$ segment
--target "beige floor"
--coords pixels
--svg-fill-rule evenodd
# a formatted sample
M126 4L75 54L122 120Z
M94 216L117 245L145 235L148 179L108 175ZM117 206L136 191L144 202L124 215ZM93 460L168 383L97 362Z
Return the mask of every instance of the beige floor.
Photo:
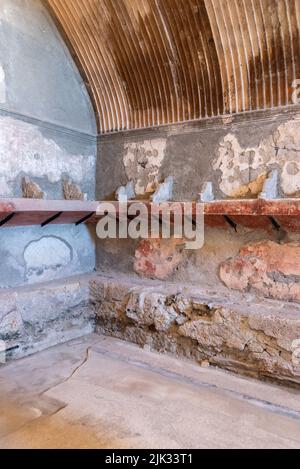
M91 335L0 367L0 448L233 448L300 448L300 397L299 392L257 382L181 360L142 350L135 346L114 339Z

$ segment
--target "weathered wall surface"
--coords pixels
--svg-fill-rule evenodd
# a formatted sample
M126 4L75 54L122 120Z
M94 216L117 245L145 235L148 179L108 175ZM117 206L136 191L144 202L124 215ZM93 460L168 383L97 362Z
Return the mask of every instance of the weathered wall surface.
M6 288L19 286L25 284L31 284L65 277L80 273L93 271L95 264L95 243L93 227L79 226L64 226L54 225L43 228L41 227L27 227L5 228L0 231L0 254L2 261L0 271L0 282L1 288Z
M300 325L300 305L270 300L258 300L253 293L245 293L213 292L209 289L184 284L180 285L164 281L139 279L127 274L111 276L94 273L72 277L64 281L54 281L0 292L0 340L4 340L7 348L7 359L20 357L93 331L96 322L96 331L136 343L143 347L192 359L202 366L210 365L261 378L270 378L287 383L300 385L299 347Z
M45 199L63 199L63 180L70 180L79 186L88 199L95 200L95 155L96 147L92 137L84 136L75 132L65 132L60 128L51 127L46 128L42 124L37 125L7 116L2 115L0 110L0 123L1 127L0 134L0 197L22 197L22 179L25 175L31 181L37 183L44 195Z
M191 287L185 284L176 285L165 282L141 280L128 276L119 276L112 277L96 277L91 280L91 292L97 318L97 331L136 343L146 348L166 352L196 360L203 366L213 365L260 378L270 378L292 384L300 384L300 368L298 359L300 330L300 314L299 305L267 300L258 301L253 294L233 295L222 293L215 294L207 289Z
M69 53L50 16L40 0L2 0L0 6L0 197L22 197L22 180L25 176L29 182L37 184L45 199L64 199L63 182L67 180L79 186L86 199L95 199L96 127L93 111L87 91ZM0 289L24 284L51 280L93 270L95 263L95 245L93 231L87 227L50 226L9 229L3 227L0 233L1 243Z
M6 349L6 358L18 358L89 333L94 330L94 309L90 299L89 278L87 274L67 279L63 282L59 281L46 282L41 285L23 287L8 291L0 291L0 340L5 342ZM3 352L3 344L1 343L1 352ZM4 357L1 353L1 361Z
M124 184L129 180L133 180L138 197L154 190L159 182L171 174L175 178L174 200L197 200L203 182L212 181L216 198L255 198L262 189L262 184L271 170L277 168L279 172L279 192L282 197L297 197L300 184L300 139L299 135L300 115L299 108L295 109L283 112L254 113L230 118L205 120L201 122L156 128L151 130L124 132L101 137L99 143L99 153L97 178L97 197L101 199L113 193L120 184Z
M144 197L169 175L175 178L174 200L185 201L197 200L203 182L212 181L216 199L237 198L257 198L262 190L264 181L274 169L278 169L278 197L288 198L299 196L300 170L299 110L295 108L281 113L259 113L236 117L162 128L149 131L130 132L101 137L99 147L101 156L98 160L97 179L97 197L106 199L120 185L132 180L138 197ZM178 282L190 282L196 285L207 286L213 291L226 291L236 289L253 292L264 297L298 301L300 293L299 268L297 260L300 238L299 232L278 231L270 223L267 229L247 228L238 225L235 232L234 227L220 228L206 227L204 248L193 251L185 251L172 240L168 241L99 241L98 246L98 267L102 270L117 270L135 273L142 277L163 279ZM272 253L281 251L279 257L289 252L290 268L285 268L280 264L271 266L269 246L273 247ZM258 254L249 260L248 252L254 250L257 245L262 246ZM238 281L241 275L244 282Z

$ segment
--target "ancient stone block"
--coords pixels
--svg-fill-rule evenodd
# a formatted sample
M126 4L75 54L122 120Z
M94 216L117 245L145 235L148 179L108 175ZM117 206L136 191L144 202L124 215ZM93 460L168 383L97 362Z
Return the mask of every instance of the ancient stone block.
M139 324L147 326L153 325L157 331L167 331L178 316L176 309L172 304L169 304L165 296L161 294L143 292L139 294L135 293L131 294L126 307L126 316Z
M237 290L244 291L254 291L259 292L266 297L283 300L300 302L300 245L296 243L279 244L271 241L262 241L262 242L251 244L243 247L240 251L238 256L228 260L221 264L220 269L220 277L227 287Z
M127 200L131 200L135 198L135 194L133 182L131 181L125 186L120 186L117 190L115 194L116 198L117 201L122 202L126 202Z
M216 300L211 297L207 300L199 294L196 300L187 287L178 293L176 284L145 281L144 287L132 277L118 283L111 279L99 276L93 282L98 285L98 291L102 291L101 284L111 283L111 296L119 298L111 308L111 300L98 299L95 304L97 319L97 329L103 333L133 342L145 347L186 357L202 362L254 376L267 377L292 383L300 383L300 368L293 359L293 344L300 336L300 305L294 304L292 308L288 303L281 303L281 309L278 309L278 303L270 300L251 301L245 308L246 300L233 302ZM124 293L120 298L120 284ZM114 288L118 289L118 294L114 295Z
M210 181L203 183L201 191L199 194L199 202L211 202L215 199L214 194L213 187L213 183Z
M151 197L152 202L155 203L161 203L172 200L173 194L173 190L174 180L172 176L168 176L163 183L161 183L155 192Z
M44 197L44 193L41 189L37 183L30 181L30 179L26 177L22 177L22 194L24 198L41 199L45 198Z
M80 188L79 185L73 183L72 181L68 180L64 180L63 183L63 190L64 198L67 200L83 200L87 197L85 195Z

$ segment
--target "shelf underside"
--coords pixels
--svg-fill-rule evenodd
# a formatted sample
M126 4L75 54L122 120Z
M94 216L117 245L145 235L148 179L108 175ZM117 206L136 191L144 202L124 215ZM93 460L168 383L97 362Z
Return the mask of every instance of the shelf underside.
M227 228L234 228L239 226L261 229L286 229L290 231L300 231L300 199L282 199L270 200L254 199L244 200L221 200L207 203L203 206L206 225ZM100 218L97 212L100 202L94 201L75 201L26 199L0 199L0 226L3 227L32 225L67 224L96 223ZM145 204L150 215L153 205L147 201L130 201L128 205L135 203ZM114 210L118 213L119 209L119 202L109 202L114 206ZM195 216L197 204L193 203L190 207L193 214ZM171 207L174 201L167 204ZM182 202L178 203L183 206Z

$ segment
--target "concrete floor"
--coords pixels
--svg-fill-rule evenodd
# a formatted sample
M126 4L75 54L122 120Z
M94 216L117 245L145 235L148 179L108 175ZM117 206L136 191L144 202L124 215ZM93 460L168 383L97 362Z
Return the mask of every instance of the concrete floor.
M300 396L299 392L239 377L220 371L144 350L127 343L93 334L0 367L0 448L300 448Z

